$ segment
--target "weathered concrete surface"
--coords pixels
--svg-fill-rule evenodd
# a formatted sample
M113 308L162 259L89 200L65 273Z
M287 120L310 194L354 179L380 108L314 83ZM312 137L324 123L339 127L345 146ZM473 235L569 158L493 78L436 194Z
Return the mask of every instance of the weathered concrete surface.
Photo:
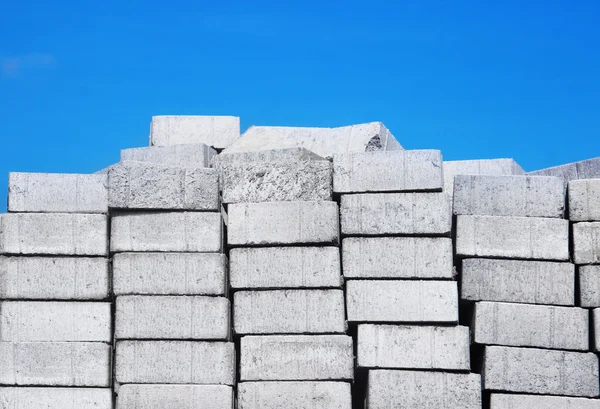
M242 381L261 380L267 381L274 380L352 380L354 374L353 369L354 365L353 346L352 338L344 335L274 335L270 336L245 336L241 338L241 354L240 373Z
M600 222L582 222L573 224L573 256L575 264L596 264L600 263Z
M319 161L326 159L307 149L300 147L289 147L287 148L275 148L267 150L263 150L236 152L229 153L227 149L213 158L212 166L218 170L223 166L227 164L244 162L245 163L266 162L303 162L315 160Z
M155 146L140 148L134 148L121 150L120 155L121 161L135 161L155 163L172 166L198 168L206 168L210 167L212 160L217 154L215 150L208 145L199 143L201 144L186 144L167 146Z
M116 295L227 295L227 258L224 254L200 253L120 253L113 256L113 290Z
M473 301L498 301L533 304L567 305L574 306L575 284L575 268L573 264L568 263L516 260L484 259L464 259L462 263L461 292L461 299Z
M107 216L99 214L33 213L9 213L0 215L0 254L33 254L93 256L104 256L108 254Z
M236 289L251 288L281 289L286 288L340 288L343 281L341 274L339 249L335 247L268 247L266 248L235 248L230 251L229 277L231 287Z
M569 219L572 221L600 221L600 179L590 179L588 180L571 180L568 185L569 209Z
M324 409L352 409L351 384L344 382L312 382L308 381L300 382L288 381L286 382L243 382L238 384L238 409L309 409L313 408Z
M101 174L61 174L39 173L20 173L10 172L8 186L8 212L43 212L80 213L108 213L108 200L107 177Z
M150 128L150 146L167 146L185 144L205 144L218 149L226 148L240 138L240 121L239 117L226 116L153 116Z
M415 191L441 191L443 186L442 158L439 150L402 150L396 151L353 152L334 155L333 160L333 188L336 193L386 192Z
M363 324L358 326L357 357L357 366L361 368L387 368L453 370L470 370L469 343L470 345L469 328L464 326L446 327L394 325L381 325Z
M454 178L457 175L489 175L493 176L512 175L521 175L526 174L519 164L512 159L489 159L485 160L473 160L443 161L444 181L444 191L451 197L453 196Z
M457 219L456 252L459 256L496 257L552 260L569 260L569 221L561 219L521 217L473 216L459 215Z
M527 173L531 175L555 176L564 178L565 180L582 179L587 179L600 178L600 157L559 166L553 167Z
M346 284L346 298L348 322L399 322L456 323L458 319L458 304L457 283L453 281L395 281L363 280L349 280Z
M217 212L161 212L159 213L132 213L112 216L111 222L111 251L116 252L146 251L169 252L220 252L222 248L222 227L221 214Z
M132 384L128 384L120 387L117 398L117 408L122 409L200 409L234 409L234 396L232 387L223 385L174 385L158 384L154 385Z
M234 293L234 329L237 334L293 334L326 333L343 333L347 328L345 319L344 294L342 290L276 290L272 291L243 291Z
M116 381L122 383L138 383L145 384L149 383L188 384L204 384L233 385L235 381L235 357L234 344L229 342L173 341L118 341L116 347L116 354L115 363L116 367L115 376Z
M585 353L527 348L489 346L485 348L482 375L485 390L588 397L597 397L599 393L598 370L598 357L592 353Z
M600 265L596 265L592 266L583 266L579 267L579 281L580 301L581 307L600 307Z
M594 351L600 351L600 309L596 308L596 309L591 310L591 317L593 326L592 326L594 345L592 345Z
M453 278L453 259L452 240L448 238L387 237L385 238L345 238L342 243L343 255L343 268L344 276L350 278Z
M116 303L115 339L195 339L228 340L230 335L230 301L224 297L186 296L118 296Z
M516 394L503 394L493 393L491 396L491 404L490 409L530 409L534 408L555 409L600 409L600 400L594 399L579 398L552 396L543 396Z
M376 235L397 234L420 235L449 235L452 223L451 206L448 196L443 193L382 193L378 194L366 194L342 195L340 208L342 233L349 235Z
M276 202L232 204L228 206L228 244L233 245L258 245L283 244L328 243L335 244L339 243L339 224L338 207L336 202L325 201L321 202Z
M109 388L58 388L36 387L0 387L0 406L4 409L113 409L112 392Z
M475 306L473 322L473 336L474 342L479 344L533 347L556 349L581 350L585 351L589 349L589 315L588 310L582 308L487 302L477 302Z

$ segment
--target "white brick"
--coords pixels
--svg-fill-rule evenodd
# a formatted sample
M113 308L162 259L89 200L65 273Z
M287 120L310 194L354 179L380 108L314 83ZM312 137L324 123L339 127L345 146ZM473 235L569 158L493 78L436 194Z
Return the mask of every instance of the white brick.
M298 382L291 381L283 382L275 382L243 382L238 384L238 409L310 409L314 408L323 409L352 409L351 384L344 382L312 382L308 381Z
M572 221L600 221L600 179L590 179L588 180L571 180L568 185L569 209L569 219Z
M583 222L573 224L573 244L574 262L577 264L600 264L600 222Z
M492 393L490 409L529 409L533 408L556 409L600 409L600 400L596 399L576 398L569 397L549 396L526 395L520 394L502 394Z
M113 409L113 404L112 393L111 389L105 388L63 388L31 387L0 387L0 406L4 409Z
M205 144L218 149L226 148L240 137L240 121L239 117L226 116L153 116L150 129L150 146L166 146L184 144Z
M579 280L580 302L582 307L600 307L600 265L593 266L583 266L579 267Z
M162 146L155 146L139 148L134 148L121 150L120 155L121 161L134 161L154 163L181 167L206 168L210 167L212 159L217 154L215 150L206 144L180 144L182 145Z
M443 161L444 181L444 190L451 198L453 195L454 176L458 175L492 175L496 176L507 175L522 175L526 172L514 161L514 159L503 159L472 160L450 161Z
M223 385L170 385L158 384L154 385L132 384L127 384L120 387L117 399L117 409L124 409L230 409L234 408L234 399L232 387Z

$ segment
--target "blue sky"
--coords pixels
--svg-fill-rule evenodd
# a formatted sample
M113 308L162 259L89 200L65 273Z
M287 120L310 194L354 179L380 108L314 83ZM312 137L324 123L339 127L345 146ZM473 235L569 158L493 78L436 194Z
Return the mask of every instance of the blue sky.
M0 7L0 211L5 210L8 171L65 172L93 172L119 160L119 149L146 145L151 115L166 114L240 115L243 129L253 125L335 126L382 120L406 149L435 148L448 160L505 157L513 157L528 171L600 155L600 1L496 2L466 1L300 1L296 2L248 1L211 2L197 1L144 2L4 0Z

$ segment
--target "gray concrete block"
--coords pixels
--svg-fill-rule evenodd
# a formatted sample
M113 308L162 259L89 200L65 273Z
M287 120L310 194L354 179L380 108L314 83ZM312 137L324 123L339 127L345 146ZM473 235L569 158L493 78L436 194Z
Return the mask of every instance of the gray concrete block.
M579 279L580 303L582 307L600 307L600 265L593 266L583 266L579 267Z
M382 325L363 324L358 326L357 357L357 364L358 368L419 369L452 370L470 370L470 360L469 349L470 343L469 328L465 326L442 327L428 326Z
M243 382L238 384L238 409L309 409L313 408L324 409L352 409L351 383L343 382L312 382L308 381L298 382L291 381L283 382L275 382Z
M118 296L116 302L115 339L195 339L228 340L230 335L230 301L224 297L186 296Z
M348 235L379 235L394 234L417 235L449 235L452 223L451 206L448 196L443 193L382 193L378 194L366 194L342 195L340 208L342 233Z
M73 300L95 300L106 299L109 294L109 284L108 259L96 257L92 258L82 257L4 257L0 256L0 299L36 299Z
M457 175L489 175L493 176L512 175L524 175L525 173L519 164L512 159L504 158L502 159L473 160L443 161L444 180L444 191L451 197L453 196L454 178Z
M102 387L109 387L111 383L111 346L105 343L93 342L0 342L0 384L4 385L79 386Z
M36 387L0 387L0 406L4 409L113 409L112 391L107 388L58 388Z
M530 175L535 175L554 176L561 177L568 181L576 179L587 179L600 178L600 157L586 160L540 170L527 173Z
M481 389L481 379L479 374L463 374L436 372L390 370L371 370L368 374L367 405L368 409L415 408L432 409L436 408L453 409L480 409L482 404Z
M589 179L587 180L571 180L568 185L569 209L569 219L572 221L600 221L600 179Z
M596 309L591 310L591 314L592 324L591 330L593 331L593 340L594 345L592 345L592 349L597 352L600 351L600 309L596 308Z
M228 290L227 279L227 258L224 254L208 253L120 253L113 256L113 290L116 295L226 295Z
M575 264L600 264L600 222L581 222L573 224L573 256Z
M234 396L232 387L223 385L174 385L158 384L154 385L132 384L127 384L120 387L117 398L117 408L120 409L198 409L234 409Z
M241 351L240 374L242 381L301 380L352 380L354 373L353 341L351 337L343 335L273 335L269 336L245 336L241 338Z
M474 216L459 215L457 219L456 254L460 256L497 257L554 260L569 260L569 221L561 219L522 217Z
M115 372L115 381L121 383L130 383L153 384L159 383L176 384L206 384L233 385L236 377L234 344L229 342L173 341L118 341L116 345Z
M61 174L39 173L20 173L10 172L8 186L8 212L33 212L90 213L108 213L108 200L107 179L106 175L98 174Z
M236 248L231 250L229 255L230 259L229 270L231 288L237 289L250 288L340 288L343 282L341 274L339 249L335 247L267 247L263 248Z
M261 150L242 152L235 152L231 153L226 150L213 158L212 166L218 170L222 166L227 164L244 162L245 163L268 162L293 162L320 161L326 159L305 148L299 147L289 147L287 148L275 148L267 150Z
M208 145L200 143L201 144L186 144L166 146L154 146L139 148L134 148L121 150L120 155L121 161L134 161L155 163L172 166L196 168L206 168L210 167L212 160L217 154L215 150Z
M575 266L570 263L516 260L484 259L466 259L462 261L461 299L472 301L498 301L533 304L574 305L575 293Z
M491 396L491 402L490 409L529 409L533 408L556 409L600 409L600 400L596 399L576 398L569 397L551 396L526 395L520 394L503 394L493 393Z
M353 322L399 322L456 323L458 319L458 304L457 283L453 281L407 281L349 280L346 284L346 301L348 321Z
M167 146L185 144L205 144L218 149L222 149L227 147L237 140L240 136L240 121L239 117L226 116L153 116L150 128L150 146Z
M400 150L396 151L353 152L334 155L333 160L333 184L334 192L341 193L381 192L424 191L441 191L443 186L442 158L439 150Z
M30 254L39 255L43 254L52 255L104 256L108 254L108 229L107 216L99 214L33 213L10 213L0 215L0 254Z
M494 346L489 346L485 348L482 372L483 386L485 390L587 397L597 397L599 393L598 366L598 357L592 353L586 353L527 348L521 348Z
M582 308L487 302L479 302L475 304L473 323L473 339L475 343L489 345L496 345L534 347L556 349L581 350L585 351L589 349L589 315L588 310Z
M345 319L344 294L342 290L277 290L273 291L243 291L234 293L234 329L237 334L294 334L327 333L344 333L347 328Z
M337 203L326 201L322 202L277 202L255 203L232 204L228 206L228 244L233 245L302 244L307 243L328 243L337 244L339 240L339 220Z
M448 238L389 237L384 238L345 238L342 243L343 255L343 268L344 276L348 278L453 278L453 257L452 240Z
M146 251L169 252L220 252L222 248L222 227L221 214L217 212L162 212L158 213L131 213L112 216L111 235L111 251L116 252Z

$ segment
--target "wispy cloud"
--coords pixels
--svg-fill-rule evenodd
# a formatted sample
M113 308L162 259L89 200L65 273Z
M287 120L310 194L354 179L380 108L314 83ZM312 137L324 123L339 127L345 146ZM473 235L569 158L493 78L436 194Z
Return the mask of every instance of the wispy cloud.
M25 54L3 58L0 61L2 75L9 78L14 78L26 70L44 67L53 66L56 62L55 58L52 55L43 53L29 53Z

